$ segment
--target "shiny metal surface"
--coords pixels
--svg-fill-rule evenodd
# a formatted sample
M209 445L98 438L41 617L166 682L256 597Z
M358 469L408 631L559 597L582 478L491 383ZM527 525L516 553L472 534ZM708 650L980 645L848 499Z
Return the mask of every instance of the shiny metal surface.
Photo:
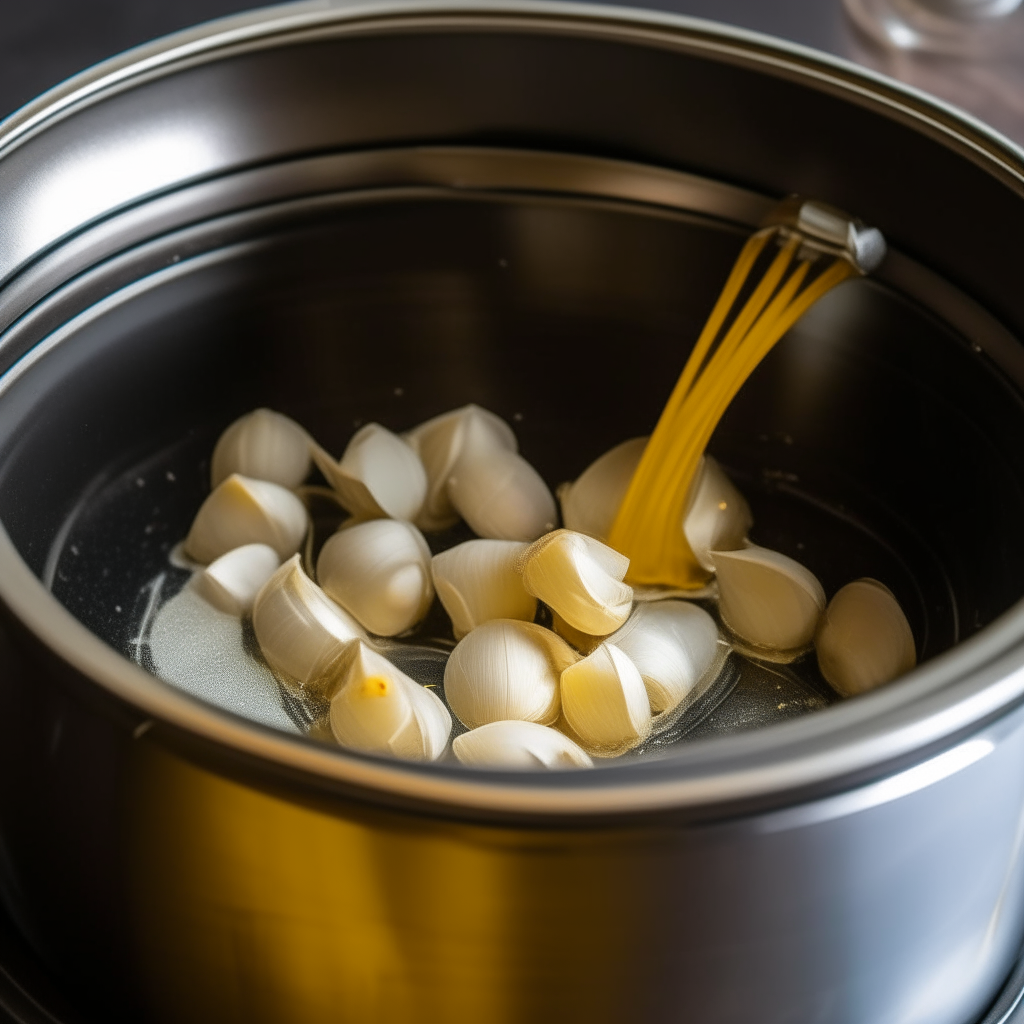
M1024 718L1018 713L998 728L872 787L788 811L697 829L661 827L539 832L451 825L353 809L346 815L301 809L188 767L145 743L136 753L144 796L137 824L138 902L152 1003L166 1020L327 1021L511 1021L846 1020L964 1024L978 1010L979 993L996 988L1021 937L1018 907L1023 896L1019 849L1024 829ZM801 935L800 944L763 941L769 935ZM172 838L183 833L197 838L184 849Z
M452 137L481 120L493 131L522 131L521 111L497 78L508 70L502 63L470 72L485 77L486 96L462 98L468 109L431 110L432 93L455 87L468 68L435 66L431 90L404 111L386 110L372 75L347 97L342 70L320 60L315 44L321 41L365 42L447 30L484 48L496 38L524 32L539 37L613 44L658 53L694 54L786 79L796 78L913 127L1018 187L1022 179L1017 153L1003 138L936 101L845 62L751 33L669 15L586 5L524 2L479 9L471 2L440 4L425 0L404 3L313 0L234 17L139 48L72 79L10 117L0 131L0 193L3 197L0 280L68 231L146 195L257 162L297 155L312 148L365 146L408 131L418 118L429 118L415 134ZM652 106L641 123L633 119L631 144L653 149L664 148L667 165L685 162L686 139L654 141L668 112ZM534 132L552 126L584 98L551 82L560 103L535 113ZM588 117L577 128L607 147L626 112L611 102L605 112L608 136ZM273 53L309 46L307 67L274 62ZM671 115L680 126L694 113L672 108ZM250 90L247 103L235 104L239 89ZM788 188L817 195L800 180ZM397 68L390 69L391 86L398 87Z
M812 252L820 252L838 255L848 260L862 273L872 273L883 263L887 251L884 238L879 230L866 225L842 211L816 201L794 196L780 204L767 218L766 224L783 224L804 236L803 246Z
M1024 962L1018 962L1002 991L994 1002L989 1011L979 1024L1017 1024L1024 1019Z
M0 292L0 331L76 274L153 237L193 223L265 205L339 191L352 193L354 199L372 190L428 188L487 193L505 191L600 197L698 212L749 227L757 226L774 204L768 197L705 177L627 162L566 153L454 146L417 147L315 156L259 167L180 188L85 227L54 252L40 256ZM9 345L0 336L7 366L14 360Z
M549 780L386 763L260 729L159 684L58 606L36 576L62 513L32 495L63 494L127 442L101 432L105 407L124 402L111 351L125 356L150 412L188 380L219 341L180 299L225 294L298 226L355 222L396 208L536 225L520 237L530 284L580 317L603 291L542 259L552 248L551 211L567 211L599 233L608 223L737 236L773 199L795 189L854 210L881 226L897 250L868 285L798 331L774 379L800 378L839 324L870 336L874 309L897 319L921 346L898 348L921 381L918 400L953 386L948 407L1018 429L1024 301L1004 257L1024 221L1021 154L942 107L807 51L691 21L564 5L305 5L251 16L168 41L82 77L0 127L0 892L37 948L65 976L85 985L105 1021L676 1020L957 1024L985 1010L1023 940L1024 638L1021 610L1008 598L1019 552L973 542L1003 596L974 600L977 632L902 683L844 706L754 734L695 743L662 761ZM931 176L884 172L863 163L849 140L868 136ZM988 461L993 480L1021 478L1011 443ZM754 404L743 415L779 424L801 403ZM648 283L606 272L636 312ZM271 345L253 373L286 384ZM470 369L496 355L481 342L461 353ZM651 324L630 328L675 364ZM467 285L439 301L478 309ZM971 197L935 217L942 196Z

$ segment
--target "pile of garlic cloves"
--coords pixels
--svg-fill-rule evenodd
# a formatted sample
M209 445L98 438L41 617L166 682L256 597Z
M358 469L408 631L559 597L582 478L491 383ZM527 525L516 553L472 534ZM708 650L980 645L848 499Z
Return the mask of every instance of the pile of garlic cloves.
M680 528L709 580L698 596L719 615L720 623L688 593L630 586L628 559L605 543L647 439L628 440L599 458L555 498L540 475L520 454L512 427L489 411L471 405L434 417L401 436L374 422L359 429L337 460L289 417L261 408L232 423L217 442L211 464L211 492L197 513L181 550L197 567L191 584L203 599L223 613L250 619L262 657L283 685L313 706L337 742L351 749L417 760L453 757L466 765L513 769L575 769L634 750L681 715L713 682L731 648L750 657L789 662L814 646L824 679L843 696L865 692L909 670L916 660L913 635L895 597L877 580L858 580L841 589L827 606L822 586L808 569L785 555L750 543L751 508L714 459L705 457ZM404 674L388 657L427 617L436 600L449 616L454 643L439 693ZM315 465L346 518L316 551L304 484ZM477 536L434 553L425 535L448 530L462 520Z

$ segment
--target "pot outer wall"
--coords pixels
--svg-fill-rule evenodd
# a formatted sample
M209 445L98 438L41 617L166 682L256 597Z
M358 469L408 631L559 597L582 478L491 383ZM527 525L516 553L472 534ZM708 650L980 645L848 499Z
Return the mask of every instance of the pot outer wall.
M4 900L54 970L87 993L102 1019L173 1021L410 1021L665 1020L959 1024L981 1011L1004 977L1022 938L1020 843L1024 826L1024 714L1019 710L905 772L825 799L725 822L696 824L670 814L582 827L477 825L453 816L402 813L344 798L311 800L286 780L264 787L227 776L161 726L139 732L139 718L45 649L8 615L0 655L0 830ZM856 208L1015 325L1024 319L1004 258L1023 213L1013 189L941 145L871 112L781 78L639 44L488 32L484 39L463 34L311 43L301 60L272 50L235 57L121 94L38 135L0 162L6 204L32 203L48 153L68 152L91 135L146 122L170 98L220 117L228 97L247 95L264 120L218 122L221 169L311 148L424 141L542 144L701 170L777 193L797 189ZM317 136L296 110L336 113L337 138ZM879 155L888 153L927 176L878 174ZM970 210L946 207L942 225L934 217L940 195L972 195ZM5 247L11 270L32 252L23 232Z
M338 797L328 803L247 785L201 766L157 727L137 737L123 718L16 630L5 637L2 672L4 897L35 946L107 1021L319 1023L323 1022L628 1021L845 1021L962 1024L982 1009L1005 975L1021 942L1021 846L1024 827L1024 712L1018 711L963 744L905 772L835 797L740 820L697 826L659 819L602 827L497 827L384 810Z

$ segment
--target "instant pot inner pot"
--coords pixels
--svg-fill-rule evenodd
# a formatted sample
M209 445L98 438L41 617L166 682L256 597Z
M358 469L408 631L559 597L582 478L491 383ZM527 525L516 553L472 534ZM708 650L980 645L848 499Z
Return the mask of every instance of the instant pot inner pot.
M638 204L517 194L468 195L441 189L407 189L312 198L268 219L266 209L198 225L153 243L134 263L152 271L132 281L130 256L93 271L76 314L8 376L0 409L0 515L18 550L64 605L106 642L143 664L147 613L188 576L167 562L208 489L209 456L219 431L237 415L261 405L292 415L336 455L359 425L376 420L396 432L469 401L491 409L513 423L524 453L552 487L577 476L595 457L625 439L650 432L747 233L735 224ZM784 339L743 387L710 446L752 503L755 541L796 557L819 576L829 596L852 578L875 576L893 590L911 621L920 660L928 660L989 623L1019 598L1024 571L1024 458L1014 441L1024 421L1020 395L988 357L926 309L875 280L857 280L832 292ZM836 698L817 674L811 654L800 669L743 675L719 708L690 721L689 736L734 731L825 706Z

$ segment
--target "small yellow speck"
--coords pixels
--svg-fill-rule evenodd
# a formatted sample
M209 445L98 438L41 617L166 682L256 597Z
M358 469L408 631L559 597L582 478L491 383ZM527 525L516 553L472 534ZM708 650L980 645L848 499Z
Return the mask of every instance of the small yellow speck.
M777 709L780 710L784 709L787 705L788 704L784 702L777 705Z
M728 507L728 503L723 500L718 503L719 510L725 511Z
M369 698L386 696L390 690L390 683L386 678L378 676L370 676L363 681L361 692L362 696Z

